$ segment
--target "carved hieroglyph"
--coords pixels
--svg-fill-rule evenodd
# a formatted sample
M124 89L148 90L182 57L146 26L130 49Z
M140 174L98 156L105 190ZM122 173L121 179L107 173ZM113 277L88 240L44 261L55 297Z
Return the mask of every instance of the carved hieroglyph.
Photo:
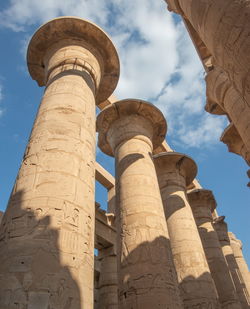
M227 263L222 251L218 236L212 224L212 213L216 206L216 202L214 198L213 193L209 190L201 189L196 190L188 192L188 199L190 203L198 229L212 277L215 283L221 305L222 308L229 309L241 309L241 307L230 273Z
M175 271L172 259L166 222L152 157L153 148L159 146L164 139L166 131L166 122L161 112L154 106L144 101L130 99L117 102L103 110L97 117L97 129L99 133L99 146L106 154L115 156L116 164L116 202L117 208L118 250L119 308L124 309L132 308L141 309L164 308L183 308L181 304Z
M81 19L72 17L63 17L51 21L44 25L34 34L29 45L27 58L29 71L32 77L41 86L47 85L24 156L0 231L0 308L45 309L49 308L58 309L65 308L69 309L92 308L93 304L94 233L95 212L94 195L95 169L95 105L109 97L116 85L119 73L119 62L115 48L105 33L95 25Z
M160 188L170 237L170 241L177 273L181 295L184 303L184 308L219 308L219 305L216 290L210 272L200 238L192 212L186 196L186 187L192 182L196 175L197 169L195 162L190 158L183 154L174 152L170 153L164 153L154 156L154 160L156 168Z
M248 91L250 79L249 70L250 57L249 52L249 38L250 21L249 17L250 9L248 1L234 0L223 1L205 0L166 0L170 7L178 13L184 16L192 25L220 67L222 67L228 74L235 87L245 98L245 102L249 101L250 92Z
M234 0L221 1L207 0L165 0L168 4L170 9L183 16L185 21L191 24L202 44L204 44L216 63L216 67L208 73L209 79L213 78L216 83L216 91L223 91L222 95L223 101L214 101L218 104L224 104L224 110L229 115L237 129L248 151L250 151L250 128L249 124L250 114L250 106L248 102L250 102L250 72L249 68L250 58L249 52L250 42L249 37L250 21L249 17L250 9L248 1ZM224 77L224 85L220 84ZM219 71L220 76L214 71ZM211 85L210 89L214 88Z
M228 235L229 235L230 243L232 249L238 266L245 284L248 293L248 297L250 294L250 273L248 267L248 266L243 255L242 248L242 242L238 239L236 237L232 232L229 232Z
M241 303L242 309L249 309L250 307L250 301L248 293L242 275L238 266L231 246L230 247L230 242L228 234L228 230L226 222L224 221L225 217L221 216L216 219L215 220L213 224L216 231L225 257L231 274L233 279L238 296L239 299Z
M250 128L249 124L250 114L250 107L244 100L240 93L233 85L230 81L228 75L220 67L216 67L209 71L206 77L206 86L207 102L213 102L213 104L218 104L228 115L236 129L241 138L246 149L241 153L240 153L247 162L250 151Z

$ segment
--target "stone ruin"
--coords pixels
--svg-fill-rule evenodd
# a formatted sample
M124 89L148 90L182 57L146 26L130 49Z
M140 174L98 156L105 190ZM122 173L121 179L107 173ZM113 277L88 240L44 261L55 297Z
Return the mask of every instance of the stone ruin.
M31 39L27 54L28 69L31 76L41 86L46 87L13 190L5 213L0 215L0 309L175 309L245 309L250 308L250 277L247 265L242 253L242 243L227 228L225 217L217 215L215 198L212 191L202 188L196 179L197 167L192 158L172 150L165 141L167 124L162 112L149 102L136 99L113 100L111 96L117 84L119 76L119 60L115 47L107 35L96 25L76 17L61 17L48 22L38 29ZM240 155L249 163L250 138L249 89L249 51L246 47L250 42L246 35L250 28L248 1L231 0L225 1L201 0L167 0L169 9L181 15L197 49L207 74L207 111L214 114L226 114L231 122L221 138L229 146L229 150ZM98 145L104 153L115 158L115 178L95 161L96 128L99 134ZM95 202L95 180L107 189L108 212L101 209L99 204ZM96 118L96 106L102 110ZM94 249L98 249L98 255L94 256Z

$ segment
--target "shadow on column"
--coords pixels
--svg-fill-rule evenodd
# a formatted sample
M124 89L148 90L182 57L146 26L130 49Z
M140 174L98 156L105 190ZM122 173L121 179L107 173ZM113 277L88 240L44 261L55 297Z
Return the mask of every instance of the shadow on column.
M231 254L225 254L225 257L231 273L236 289L239 299L241 302L243 308L250 308L250 298L240 270L238 266L237 262L233 253L229 253ZM227 234L224 237L226 242L230 243L230 240Z
M168 199L167 206L165 207L164 208L166 220L168 220L171 216L173 214L177 211L181 209L186 207L185 201L184 201L182 197L181 197L176 194L172 194ZM166 213L166 209L168 209L167 211Z
M119 290L119 298L120 308L142 309L163 308L180 308L178 287L176 285L176 275L172 260L169 250L170 246L169 239L160 236L151 242L147 241L142 243L125 256L120 257L123 261L118 269L120 268L120 273L124 281L121 283L121 278L117 278L120 282L119 286L124 288ZM156 298L158 303L152 303L152 298L155 302ZM165 265L163 261L168 261ZM136 264L136 268L132 266Z
M69 267L62 265L59 244L59 233L60 225L63 224L63 216L58 218L55 215L55 209L51 207L46 209L43 203L44 199L37 199L29 202L23 198L23 192L19 191L11 196L8 207L2 221L0 228L0 308L3 309L69 309L81 309L83 300L77 283L73 278ZM51 224L52 220L58 224L58 228L51 228ZM28 204L36 203L37 207L32 206L35 211L31 210Z
M124 288L119 290L119 296L120 308L123 309L127 308L136 309L169 308L170 309L179 308L176 304L176 292L174 268L171 269L167 264L165 270L162 264L163 257L166 255L166 247L170 246L169 240L164 237L157 237L153 242L144 242L133 250L125 257L123 257L123 261L121 264L121 273L125 283L118 284ZM213 309L218 308L214 299L209 300L204 296L200 290L200 284L201 280L206 282L211 280L210 277L210 273L205 273L198 277L190 276L181 279L181 283L179 283L179 292L183 295L189 295L189 299L186 303L184 298L183 300L185 304L183 308L209 308ZM154 304L150 303L150 295L159 295L159 302ZM132 266L139 263L140 275L136 276L136 270ZM197 300L197 291L200 291L199 300ZM161 267L156 273L157 265L161 265ZM194 296L192 297L191 290L196 291ZM188 290L190 284L192 285L192 289ZM166 299L162 303L162 297L165 297ZM129 271L127 265L131 269L134 271Z
M238 296L243 308L248 308L250 309L250 298L243 279L239 268L234 255L233 254L229 254L225 256L227 262L230 266L230 270L236 289Z

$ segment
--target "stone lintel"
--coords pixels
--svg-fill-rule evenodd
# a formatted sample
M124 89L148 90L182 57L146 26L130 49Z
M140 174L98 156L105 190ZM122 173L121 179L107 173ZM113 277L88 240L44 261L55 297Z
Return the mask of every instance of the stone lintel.
M140 116L146 119L151 122L153 129L153 136L152 141L154 149L160 146L163 141L164 141L167 129L167 124L165 119L161 111L152 104L148 102L142 100L136 99L126 99L113 103L112 105L108 106L98 115L97 120L97 130L99 133L99 141L98 145L103 152L108 155L112 156L114 155L110 145L107 139L107 135L110 127L116 120L121 119L128 116L135 115ZM131 125L131 138L133 137L133 128Z
M102 260L104 258L108 256L117 256L116 246L113 246L99 250L98 255L98 260Z
M250 156L249 156L244 143L236 128L233 123L230 123L230 125L226 127L224 131L221 136L220 140L225 144L227 145L228 149L228 151L234 153L243 157L250 166Z
M108 99L104 101L99 104L98 103L98 107L101 111L102 110L106 107L116 102L117 101L118 101L116 97L114 97L116 96L112 94Z
M225 95L231 86L232 86L227 74L220 68L216 66L212 70L208 71L205 79L206 83L206 93L207 101L206 105L208 109L214 109L211 113L215 113L215 108L215 104L219 105L222 110L224 109L224 101ZM211 111L206 109L206 110L210 112Z
M197 179L194 179L192 183L187 187L187 190L200 189L202 189L202 187Z
M189 202L190 200L191 207L200 206L207 207L210 209L211 213L214 211L217 205L212 191L211 190L201 189L196 189L189 192L187 193Z
M97 162L95 164L95 179L108 190L109 190L115 186L115 178L105 169Z
M172 170L173 168L179 171L182 176L185 177L186 181L186 186L189 186L197 175L197 166L193 159L190 157L184 154L175 152L166 152L156 155L154 155L154 159L155 163L156 164L162 168L162 170Z
M173 152L173 150L168 144L165 140L164 140L162 144L158 147L155 150L154 148L153 154L156 154L154 155L164 152Z
M52 45L66 39L72 39L80 45L83 44L89 47L91 52L93 52L100 62L100 65L102 69L102 75L96 98L97 104L106 100L113 92L118 82L120 69L119 68L119 60L117 52L111 40L104 31L94 24L80 18L67 16L53 19L40 27L33 36L28 47L27 56L27 61L29 72L32 78L37 81L39 86L45 86L46 82L45 77L46 74L45 69L44 58L47 51Z

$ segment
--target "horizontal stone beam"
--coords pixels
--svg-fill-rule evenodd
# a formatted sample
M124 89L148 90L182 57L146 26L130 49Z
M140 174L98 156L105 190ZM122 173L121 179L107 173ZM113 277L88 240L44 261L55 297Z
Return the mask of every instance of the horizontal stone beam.
M96 180L108 190L115 186L115 178L106 170L97 162L96 161L95 168L95 176Z

